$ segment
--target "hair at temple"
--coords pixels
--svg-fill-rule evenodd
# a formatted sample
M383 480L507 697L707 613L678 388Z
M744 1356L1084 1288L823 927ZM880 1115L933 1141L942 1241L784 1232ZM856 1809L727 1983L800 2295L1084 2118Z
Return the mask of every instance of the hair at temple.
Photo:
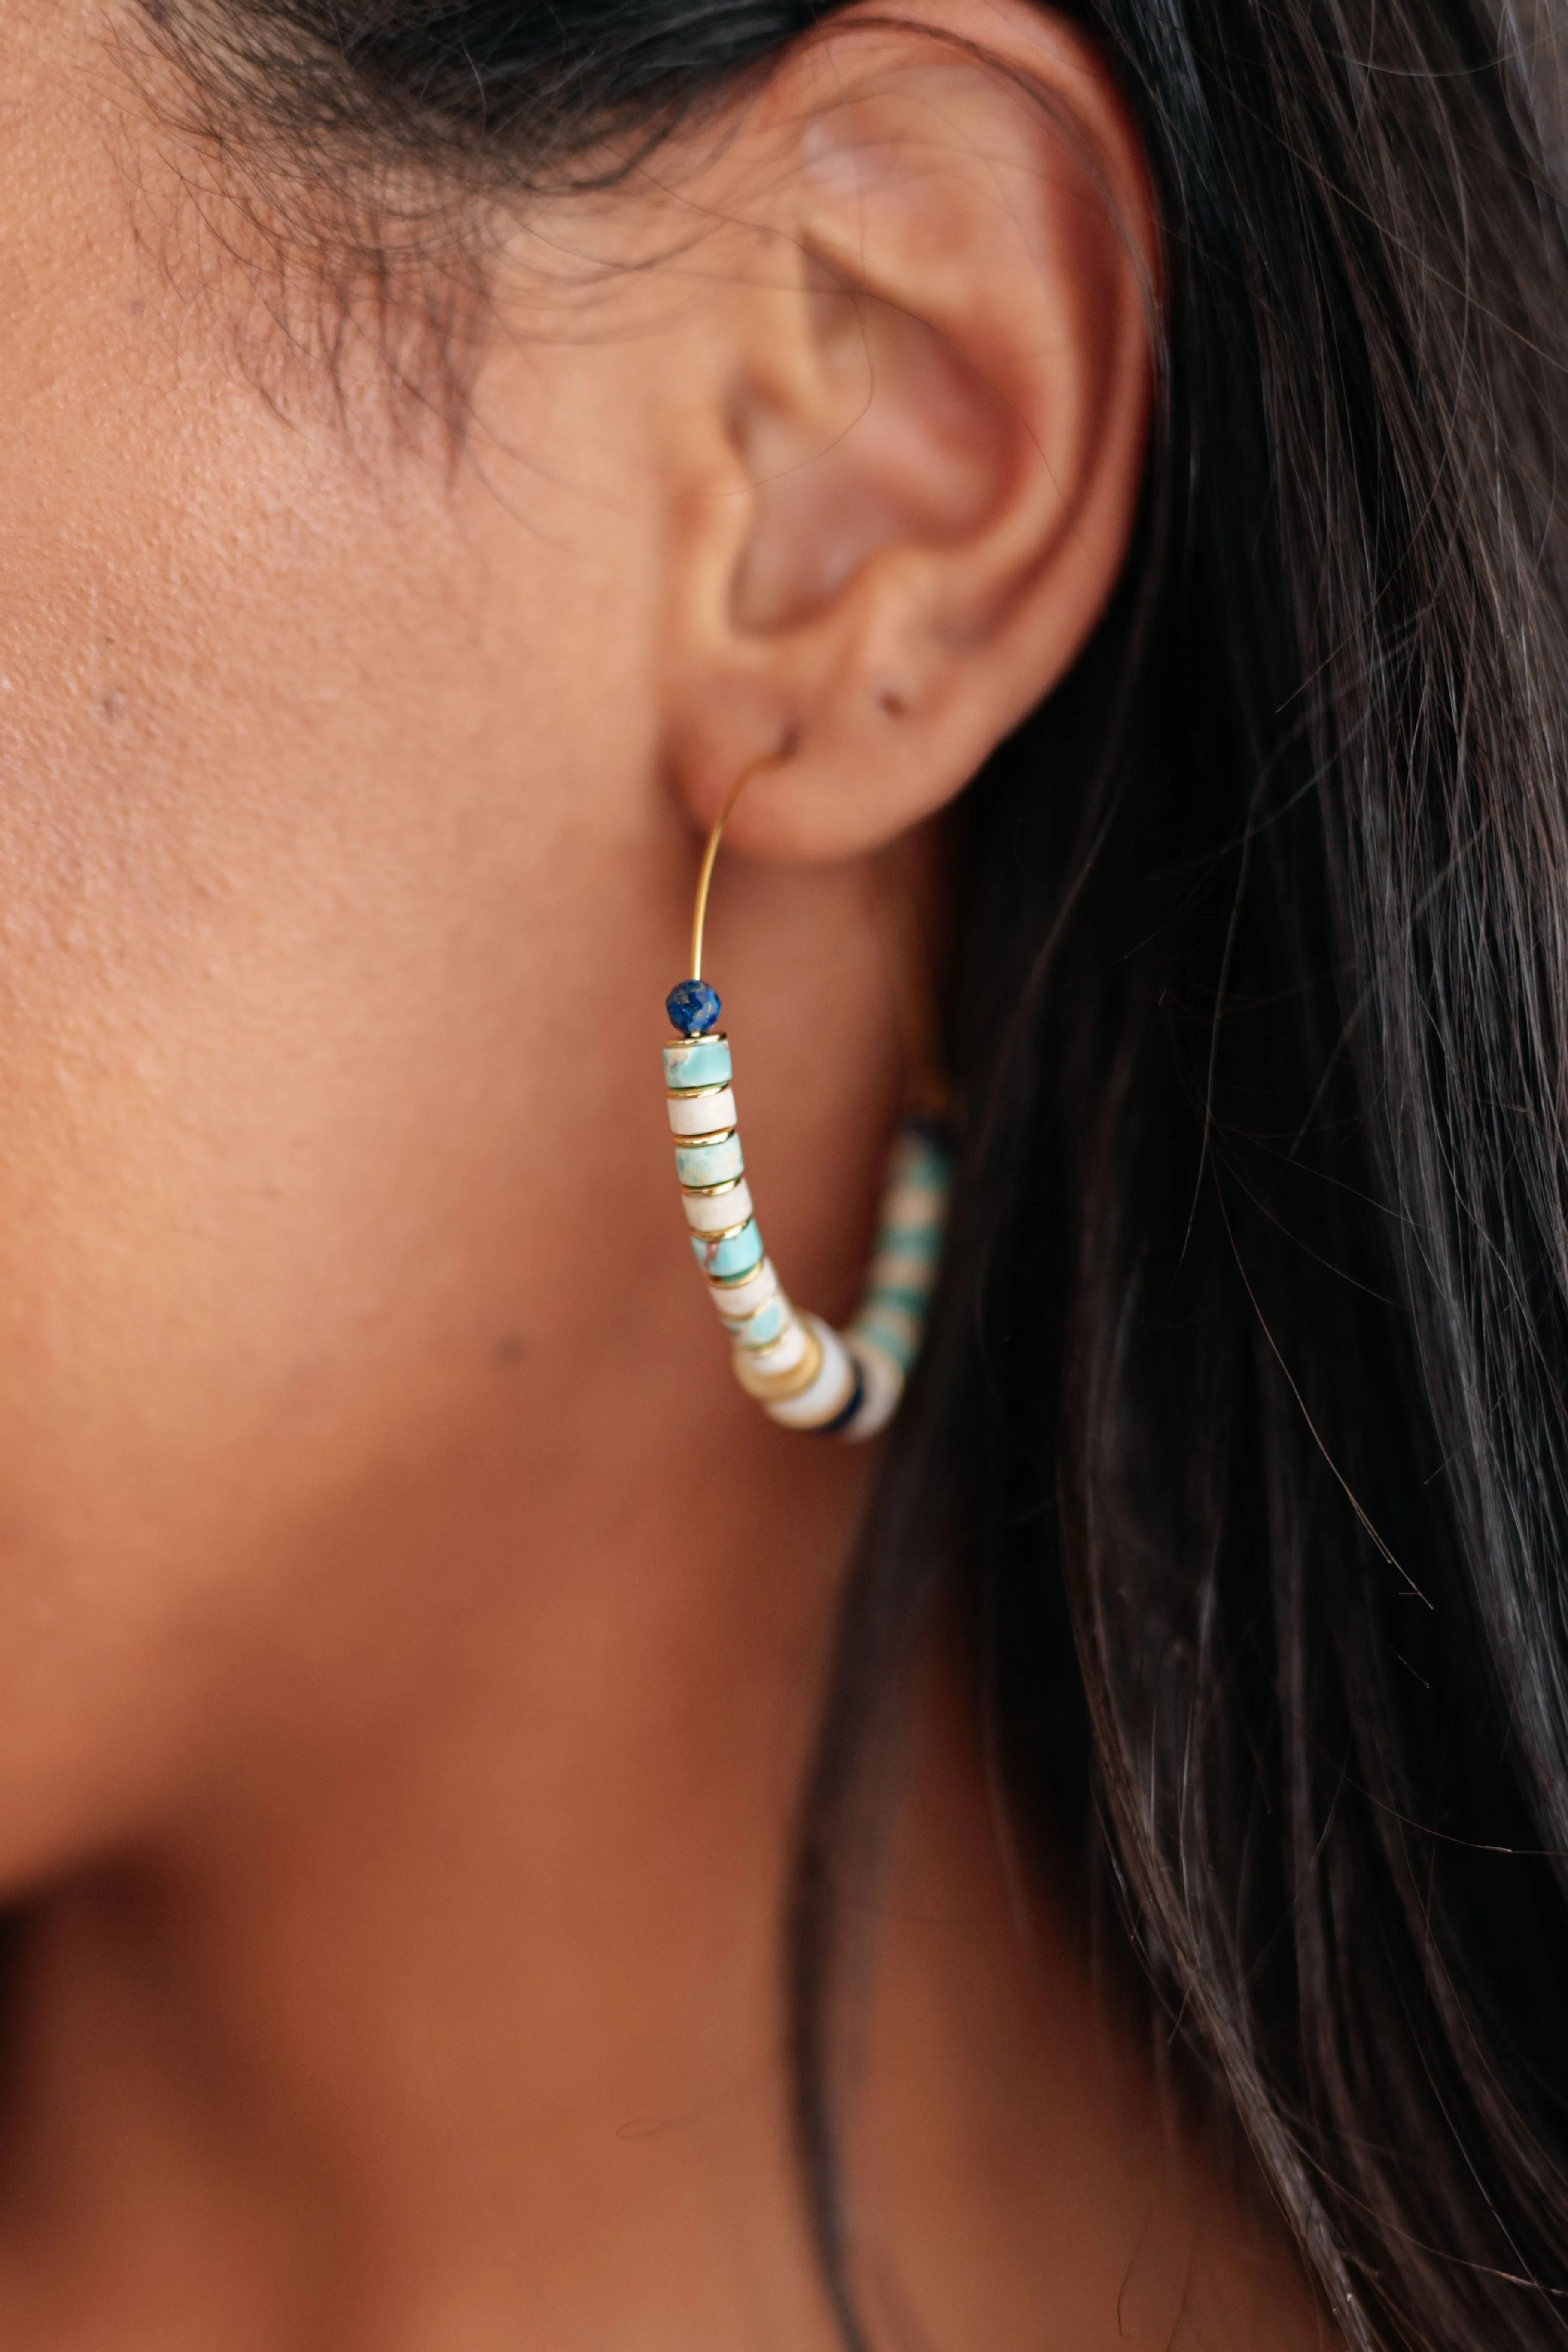
M1168 268L1160 419L1140 541L1119 601L1072 678L972 787L951 1048L968 1110L952 1241L930 1335L846 1601L837 1670L805 1811L790 1935L800 2129L820 2248L847 2341L858 2343L832 2132L834 2004L868 1752L889 1727L917 1626L941 1606L964 1633L1019 1822L1077 1885L1102 1960L1143 1998L1191 2097L1252 2146L1352 2345L1487 2352L1568 2342L1568 581L1556 465L1568 439L1568 247L1521 58L1482 0L1075 0L1121 76L1155 174ZM834 10L786 0L146 0L199 81L328 176L368 158L522 190L613 171Z

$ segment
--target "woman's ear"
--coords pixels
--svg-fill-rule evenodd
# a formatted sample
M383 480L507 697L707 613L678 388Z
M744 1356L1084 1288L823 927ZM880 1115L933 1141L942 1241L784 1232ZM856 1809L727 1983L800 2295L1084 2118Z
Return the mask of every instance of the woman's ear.
M1156 257L1150 196L1137 141L1107 67L1080 34L1027 0L921 0L891 20L853 8L800 46L731 123L685 195L742 241L704 278L710 294L684 369L669 545L668 768L699 823L710 819L737 772L776 746L788 754L751 787L733 824L736 843L755 854L827 859L879 847L954 797L993 748L1063 677L1102 613L1126 553L1140 494L1148 425Z

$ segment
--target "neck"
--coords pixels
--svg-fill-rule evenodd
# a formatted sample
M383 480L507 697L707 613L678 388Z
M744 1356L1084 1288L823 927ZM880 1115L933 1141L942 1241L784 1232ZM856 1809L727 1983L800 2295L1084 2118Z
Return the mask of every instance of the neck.
M526 1573L500 1527L476 1531L458 1609L422 1628L416 1675L370 1644L358 1694L325 1728L309 1703L309 1650L279 1667L265 1738L252 1711L191 1802L37 1904L23 1926L4 2208L16 2295L88 2294L121 2312L152 2296L145 2340L231 2342L237 2267L263 2266L272 2296L337 2294L437 2309L534 2300L591 2323L624 2271L639 2281L651 2342L706 2325L723 2341L746 2332L726 2299L763 2291L816 2325L795 2211L778 2062L778 1896L835 1588L865 1465L825 1447L800 1463L789 1440L739 1412L702 1465L701 1509L668 1475L678 1434L661 1431L617 1484L563 1472L553 1539L532 1498ZM718 2200L742 2218L751 2277L694 2273L689 2220ZM303 2340L282 2310L260 2340Z

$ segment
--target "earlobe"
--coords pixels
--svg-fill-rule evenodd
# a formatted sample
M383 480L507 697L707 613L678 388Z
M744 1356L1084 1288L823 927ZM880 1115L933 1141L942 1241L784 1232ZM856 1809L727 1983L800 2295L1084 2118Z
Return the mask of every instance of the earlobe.
M943 805L1072 663L1105 608L1129 544L1141 487L1149 403L1152 226L1139 150L1107 68L1080 37L1021 1L929 0L911 21L837 18L787 64L744 137L773 142L759 233L769 241L770 266L734 292L729 372L712 404L733 490L689 509L671 725L672 769L699 822L710 821L734 772L788 736L794 748L737 813L735 841L752 854L826 859L876 848Z

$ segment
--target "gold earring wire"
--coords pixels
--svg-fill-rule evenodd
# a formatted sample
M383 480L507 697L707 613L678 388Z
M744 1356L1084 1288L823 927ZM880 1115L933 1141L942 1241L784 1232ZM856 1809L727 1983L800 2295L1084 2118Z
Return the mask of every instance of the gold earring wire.
M872 913L882 940L906 1066L905 1108L910 1115L946 1118L951 1098L942 1073L940 1019L929 951L913 898L883 877L873 881L869 894ZM725 827L745 789L759 772L778 763L777 754L765 754L743 768L731 787L708 834L699 871L691 929L690 978L700 981L710 895Z
M690 977L699 981L701 977L705 927L710 892L724 829L745 787L763 769L776 764L775 755L771 754L759 758L743 769L731 788L709 832L699 875L691 934Z

